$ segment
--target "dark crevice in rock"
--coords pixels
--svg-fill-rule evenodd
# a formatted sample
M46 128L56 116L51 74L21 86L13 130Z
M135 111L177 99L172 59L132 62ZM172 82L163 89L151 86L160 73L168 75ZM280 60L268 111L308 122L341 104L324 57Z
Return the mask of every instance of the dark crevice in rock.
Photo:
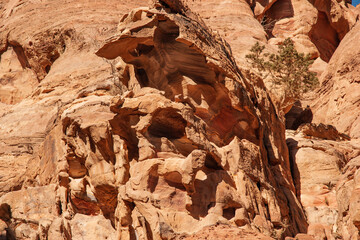
M297 166L296 161L293 156L296 156L296 152L298 151L298 142L291 138L287 138L286 141L288 148L289 154L289 158L291 174L294 184L296 192L296 195L299 201L300 201L301 188L300 173Z
M112 223L113 224L115 220L114 218L115 210L117 206L117 199L118 191L116 187L108 185L104 185L102 186L95 187L95 191L94 194L96 198L98 201L98 205L102 211L103 214L105 218L110 219Z
M146 231L147 240L153 240L153 235L151 227L149 223L146 219L147 218L142 217L140 222L142 226Z
M294 16L294 11L291 0L276 0L278 1L273 1L273 3L266 6L262 13L258 16L257 17L259 20L264 29L268 36L268 38L270 38L274 37L272 32L275 26L276 22L282 19L286 18L290 18Z
M207 178L205 180L201 180L195 179L194 183L195 191L191 194L192 204L187 206L186 207L192 217L196 219L199 219L208 215L208 211L216 204L216 197L218 185L222 183L226 183L229 188L234 187L234 183L231 178L226 171L220 170L213 171L212 169L208 170L204 169L205 173L207 174ZM236 202L232 199L226 199L226 201L229 201L227 207L240 207L240 204Z
M45 68L45 72L48 73L49 73L51 66L49 65L48 64Z
M8 46L14 47L13 48L14 50L20 63L21 63L22 68L30 68L30 65L26 56L23 48L19 43L15 42L10 42Z
M308 105L304 110L302 107L300 101L297 101L289 111L289 112L285 114L285 123L286 129L297 130L300 125L304 123L311 123L313 118L313 114L311 109Z
M135 75L141 86L142 87L147 87L149 84L149 80L145 70L142 68L135 68Z
M6 203L2 203L0 206L0 219L4 221L5 222L9 222L11 220L12 216L11 209L10 205Z
M207 206L208 211L209 210L215 206L217 204L214 202L210 202Z
M276 158L276 153L275 153L270 140L269 137L269 135L265 134L263 140L264 146L266 150L267 158L270 165L273 166L279 165L281 160L277 157Z
M171 13L178 13L184 16L190 11L188 7L182 1L178 0L155 0L154 2L155 7L158 7L170 9Z
M59 217L61 214L62 216L63 211L62 210L62 205L61 201L58 201L57 204L57 208Z
M261 186L260 182L257 182L256 185L259 191L261 191Z
M154 192L159 181L159 177L157 173L158 171L158 167L157 165L149 172L149 176L147 184L148 184L147 188L149 189L152 194Z
M185 129L187 122L183 118L177 111L176 109L168 108L163 109L159 109L155 111L152 118L150 126L147 128L150 134L156 137L165 137L169 139L177 139L183 137L185 134Z
M120 109L119 113L111 120L109 121L111 125L113 134L117 135L126 142L126 144L128 152L128 157L130 161L133 159L138 159L139 155L138 143L139 141L137 137L136 138L136 133L132 126L137 124L139 120L139 116L135 113L128 112L128 110L126 109Z
M219 163L209 154L206 155L205 165L207 168L215 170L223 170L223 169Z
M235 217L235 214L236 208L232 207L228 207L228 208L223 209L223 217L227 219L228 220L230 220Z
M167 176L165 176L165 180L168 185L175 188L180 190L182 191L186 191L186 189L182 183L181 182L181 175L179 173L175 172L168 174L171 175L169 174L173 175L171 177ZM174 181L166 179L166 178L170 178L174 179L177 178L179 179L179 183L178 181ZM177 177L174 175L178 175Z

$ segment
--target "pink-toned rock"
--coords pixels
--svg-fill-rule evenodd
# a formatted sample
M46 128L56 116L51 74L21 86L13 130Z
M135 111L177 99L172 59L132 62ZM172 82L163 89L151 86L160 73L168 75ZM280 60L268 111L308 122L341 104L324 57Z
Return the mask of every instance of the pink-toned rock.
M317 58L314 62L309 69L311 71L316 73L318 78L319 79L320 79L322 74L325 70L327 66L327 63L320 58Z
M268 42L275 45L290 35L294 38L298 49L326 59L331 56L336 37L342 38L351 26L351 17L342 3L330 2L331 7L318 16L321 3L297 2L282 2L260 3L241 1L188 1L190 8L181 1L155 1L154 7L144 7L144 1L22 1L12 0L0 2L0 80L0 237L23 239L266 239L295 236L299 239L336 236L330 230L343 234L345 239L356 236L359 223L357 157L359 153L356 139L341 142L337 131L310 125L292 136L299 143L289 142L291 162L285 140L285 129L264 86L263 80L247 71L244 56L257 39L266 44L266 32L252 12L279 18L271 32L276 37ZM318 60L312 67L320 73L326 62ZM324 38L326 48L320 48L314 39ZM288 16L292 4L296 15ZM231 43L232 51L221 35ZM327 37L319 29L331 33ZM269 43L266 50L274 51Z
M246 0L234 1L236 0L227 1L209 0L205 1L199 0L193 1L186 1L192 10L199 14L207 25L224 37L231 47L233 54L238 64L242 65L245 60L245 56L250 48L258 41L266 44L266 33L260 23L255 19L251 7Z
M344 134L338 132L336 128L334 126L330 125L325 125L321 123L320 124L308 123L304 123L298 127L297 132L301 132L305 138L317 138L336 141L339 140L350 140L350 137Z
M27 69L21 59L22 49L18 47L14 46L8 46L4 53L0 53L1 57L0 68L0 95L1 97L0 102L8 104L14 104L20 102L24 98L30 95L35 88L39 84L36 75L29 69Z
M323 134L323 138L320 138L321 133L314 134L318 138L310 138L304 133L301 127L295 132L287 129L287 141L292 162L292 170L295 184L297 191L297 195L301 200L302 205L306 213L309 225L307 234L312 236L316 239L333 239L337 236L341 236L345 239L350 239L347 231L353 234L357 233L354 227L354 221L357 217L357 195L354 191L352 181L349 182L349 175L348 171L349 167L354 171L353 165L359 157L360 153L360 143L358 139L342 141L325 140L329 138ZM351 212L354 215L345 217L343 213L349 211L349 206L354 206ZM317 131L315 127L312 131L314 133ZM345 183L349 184L345 187Z
M194 26L180 15L194 18L197 23L202 22L184 6L175 4L173 11L178 11L178 15L167 14L155 9L134 9L118 26L119 34L110 39L96 54L109 59L116 59L119 55L128 64L136 63L134 69L138 84L130 84L131 79L122 82L124 89L128 89L132 93L124 93L125 98L116 100L111 109L118 114L111 122L115 133L122 137L129 149L130 179L125 185L125 190L119 190L122 200L120 207L128 212L128 206L122 202L134 201L136 207L132 213L143 217L135 226L145 236L149 230L143 227L141 221L146 221L155 237L167 238L194 233L209 225L228 222L241 224L236 217L236 211L243 208L247 211L249 224L259 218L266 223L266 227L260 230L270 235L272 226L276 225L280 229L274 234L280 236L283 232L281 228L284 215L293 210L298 211L290 221L299 222L300 231L305 231L303 219L294 194L286 161L278 159L286 156L280 154L284 149L279 137L265 140L267 150L270 148L269 160L274 166L281 165L281 170L274 172L274 176L265 174L264 169L268 165L263 162L264 150L254 132L259 123L240 105L248 104L238 98L237 86L241 81L236 80L231 75L227 76L225 88L219 84L217 69L221 68L232 73L235 60L227 58L226 49L214 53L206 42L212 42L216 49L220 49L221 39L205 35L206 43L196 40L201 31L208 31L204 25ZM269 190L266 186L276 180L290 189L284 192ZM276 195L282 195L290 200L295 208L286 210L285 206L278 202ZM129 223L122 225L124 233L128 232ZM269 109L262 108L258 110L266 115ZM238 118L238 108L244 117ZM206 63L199 54L206 56ZM140 155L142 160L134 162ZM134 148L133 143L137 143L138 149ZM237 180L230 177L238 175ZM261 82L257 91L261 91ZM207 138L207 132L213 132ZM266 95L261 95L266 102ZM165 217L156 218L159 214ZM296 232L290 228L288 232ZM169 6L175 3L169 1ZM232 93L229 97L227 91ZM159 223L162 227L157 229Z
M336 188L337 192L337 203L339 207L338 230L341 236L345 239L356 239L359 234L359 201L359 190L360 170L359 172L360 164L360 157L358 156L347 163L344 169L344 173L341 178Z
M229 239L233 240L242 239L265 240L269 240L274 239L258 233L254 231L249 229L241 229L229 226L223 225L219 225L217 226L213 226L204 228L204 229L197 233L193 235L183 238L182 239L190 240L194 240L217 239Z
M8 231L6 236L10 238L13 237L17 239L34 239L42 233L42 228L45 226L49 226L52 221L58 216L60 211L56 197L56 185L52 184L47 186L23 189L22 190L10 192L0 197L0 215L2 220L6 222Z
M6 223L2 220L0 220L0 239L2 240L6 240L7 236L7 232L6 231L8 227Z
M316 96L312 104L312 108L314 113L314 122L334 125L340 132L343 132L353 138L360 138L360 119L359 115L360 109L360 87L359 76L360 66L358 57L360 53L357 47L360 40L359 35L360 24L356 24L356 26L347 34L334 54L328 66L322 75L320 80L322 84L321 88L317 91Z
M274 45L282 39L289 37L293 40L298 51L308 53L314 58L319 57L324 61L328 62L340 42L344 37L352 28L356 21L356 14L349 8L347 3L331 0L299 1L301 0L277 1L256 1L255 10L255 14L260 21L262 21L263 25L270 37L276 37L268 41Z
M72 239L108 239L110 240L117 239L115 230L111 227L111 222L103 217L102 215L96 216L89 216L80 214L76 214L74 218L70 221L71 231L71 235Z
M6 44L16 40L23 49L28 64L24 70L32 72L40 82L32 91L30 96L12 106L1 105L0 130L2 141L1 159L4 164L1 174L8 177L1 179L3 197L9 196L14 190L32 186L47 185L51 183L56 185L55 199L49 198L58 207L45 222L22 224L15 228L15 235L24 238L36 237L61 239L86 237L101 238L103 233L116 234L118 239L134 238L135 234L141 239L162 239L192 235L208 226L224 224L236 229L237 225L251 227L256 216L267 224L266 235L274 225L277 229L276 236L306 231L306 222L294 192L284 137L284 128L278 119L260 79L242 77L227 43L208 29L199 17L180 2L168 2L172 10L158 3L154 9L138 9L125 16L118 26L119 32L96 53L100 56L116 60L105 60L95 55L99 42L114 33L119 12L136 5L141 6L138 1L125 5L110 3L88 3L86 16L73 14L67 18L65 9L78 9L71 3L63 3L64 8L58 8L58 2L40 6L36 1L17 6L15 1L6 5L3 17L7 20L1 32L2 49L10 51ZM21 29L19 20L32 9L38 9L47 21L40 21L34 16L29 17ZM96 14L116 4L117 8L99 21ZM237 7L243 9L247 19L251 19L251 12L244 2ZM34 34L27 24L31 22L38 29ZM99 223L98 237L92 230ZM24 170L17 176L16 167ZM81 232L82 221L87 231ZM128 33L133 35L124 42ZM50 12L54 17L45 18ZM27 145L20 145L22 139ZM259 25L253 18L252 23Z
M307 234L298 234L294 237L296 238L292 238L290 239L299 240L315 240L315 239L314 237Z

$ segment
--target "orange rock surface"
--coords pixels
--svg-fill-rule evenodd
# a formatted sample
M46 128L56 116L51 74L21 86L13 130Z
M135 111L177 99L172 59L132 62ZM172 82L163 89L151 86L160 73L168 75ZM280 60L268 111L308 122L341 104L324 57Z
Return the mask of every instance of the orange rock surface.
M0 0L0 239L251 239L356 239L360 228L359 171L360 141L357 45L359 37L358 8L350 7L348 2L291 0L257 1L174 0L150 1L102 1ZM312 116L305 121L296 120L303 112L301 106L291 115L295 130L285 130L284 116L280 116L276 105L281 92L271 88L268 80L255 75L244 57L258 40L265 45L267 52L275 52L278 44L290 36L300 52L311 53L316 60L312 68L319 75L322 85L303 102Z

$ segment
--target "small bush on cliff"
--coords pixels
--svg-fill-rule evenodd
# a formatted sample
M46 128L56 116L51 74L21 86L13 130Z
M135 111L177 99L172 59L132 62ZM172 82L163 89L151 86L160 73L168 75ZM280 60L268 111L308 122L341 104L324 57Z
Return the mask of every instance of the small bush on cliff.
M265 78L269 77L274 84L284 86L285 92L285 99L298 99L306 92L315 88L318 84L318 80L315 73L309 71L309 67L314 61L310 59L310 55L305 55L302 53L298 53L294 46L293 41L288 37L279 47L277 54L273 54L263 53L265 46L260 45L258 42L250 49L251 53L245 56L253 67L257 69L258 73Z

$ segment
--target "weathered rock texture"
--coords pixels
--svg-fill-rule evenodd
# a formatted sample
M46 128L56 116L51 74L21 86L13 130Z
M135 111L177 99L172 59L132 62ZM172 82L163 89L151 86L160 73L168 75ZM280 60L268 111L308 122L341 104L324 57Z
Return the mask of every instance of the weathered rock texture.
M330 124L334 125L339 131L347 134L351 137L356 138L360 138L360 64L359 60L360 52L359 48L357 47L360 43L360 25L358 22L355 27L345 37L336 51L323 74L320 80L322 82L322 86L316 94L318 96L312 104L312 106L314 113L314 122Z
M115 64L123 75L118 76L122 88L127 90L111 108L117 114L111 124L114 132L124 140L124 144L128 150L127 158L130 163L130 179L121 190L121 201L135 203L135 210L144 217L149 226L148 230L158 237L171 232L174 236L198 231L206 225L229 221L241 226L250 224L268 234L279 235L285 232L305 231L301 208L297 204L293 194L286 149L282 141L283 127L261 86L250 86L248 80L242 77L224 42L211 36L199 18L186 9L178 14L166 14L165 10L135 9L118 26L120 33L112 38L96 53L100 56L113 60L119 56L129 65ZM131 222L120 223L118 224L128 232ZM287 223L289 228L284 228Z
M310 53L315 59L318 55L323 60L328 62L337 47L346 34L352 28L356 21L357 14L347 7L350 4L344 1L324 0L305 1L299 0L275 0L271 1L256 1L254 8L254 12L258 19L262 22L270 37L275 37L270 41L274 43L280 40L289 37L293 39L299 51Z
M358 208L357 203L359 196L356 191L357 181L354 177L358 168L357 161L360 155L360 143L359 139L347 140L340 141L343 136L337 132L335 128L323 125L317 126L309 124L301 126L296 132L287 129L287 143L289 147L292 174L294 179L297 195L301 202L306 214L309 225L308 230L308 235L315 237L315 239L335 239L340 236L343 239L357 239L358 231L356 227L358 214Z
M251 79L243 75L237 67L226 42L212 34L199 17L180 2L157 3L153 9L135 9L123 17L114 36L94 54L100 40L113 32L105 23L88 20L94 25L84 32L77 16L49 29L45 23L38 23L38 33L25 34L17 28L11 17L38 5L31 2L14 6L9 2L2 17L11 19L3 28L3 54L11 55L0 63L5 65L11 60L20 63L19 71L27 71L39 84L35 85L30 97L14 98L23 89L14 82L8 82L15 87L13 101L5 100L0 121L2 138L1 162L1 201L8 237L19 239L35 238L46 239L110 238L131 239L168 239L194 236L205 227L220 224L226 229L244 226L247 230L238 232L239 236L257 232L276 237L306 232L306 222L292 182L283 125L279 119L260 79ZM112 14L101 21L112 23ZM22 50L20 55L13 49L20 45ZM102 6L94 3L90 7L96 8ZM17 196L27 196L20 202ZM26 65L20 65L24 57ZM7 104L22 101L12 106Z
M233 54L239 65L244 65L245 56L250 48L258 41L263 44L267 43L267 34L260 22L256 19L249 3L245 0L191 0L186 1L192 10L200 14L205 23L222 36L231 46Z
M359 226L358 175L358 142L325 125L308 125L300 127L297 134L290 135L295 141L288 140L291 161L285 139L285 128L261 79L247 71L244 56L257 39L264 43L271 38L266 50L273 51L272 45L291 35L304 50L327 61L337 43L326 49L320 49L313 37L306 37L311 31L315 37L321 29L332 28L331 36L340 40L352 27L356 11L347 9L346 4L337 2L315 3L304 1L285 4L279 0L269 3L238 1L188 1L189 7L181 1L155 1L150 9L145 1L33 1L11 0L0 3L0 239L279 239L296 236L301 239L341 234L345 239L356 238ZM277 22L272 29L262 26L256 17L264 16ZM318 16L322 11L326 15L327 23L316 27ZM346 131L337 126L340 132L356 137L356 130ZM318 60L319 74L327 63ZM286 15L291 4L295 10L293 16ZM229 44L219 36L224 36L233 47L233 54ZM324 166L322 179L317 171ZM310 164L313 158L320 159L315 165ZM310 11L300 10L301 3ZM285 30L280 29L282 23L287 26Z

